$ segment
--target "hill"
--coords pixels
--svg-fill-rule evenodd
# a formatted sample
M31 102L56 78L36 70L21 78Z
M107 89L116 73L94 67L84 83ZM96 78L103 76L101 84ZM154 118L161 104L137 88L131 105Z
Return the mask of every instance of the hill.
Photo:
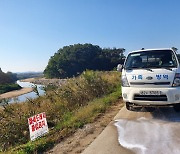
M57 51L50 59L46 68L44 71L44 74L46 78L64 78L76 76L80 74L85 70L87 69L92 70L107 71L111 70L117 66L117 64L121 64L125 61L123 59L124 55L123 54L125 50L124 48L112 48L114 49L107 48L103 49L98 46L99 45L85 44L75 44L73 45L65 46Z

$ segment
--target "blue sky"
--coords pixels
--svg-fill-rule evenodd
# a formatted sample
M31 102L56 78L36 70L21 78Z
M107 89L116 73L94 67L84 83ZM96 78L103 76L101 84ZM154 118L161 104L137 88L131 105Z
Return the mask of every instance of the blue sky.
M180 49L180 0L31 0L27 1L21 0L0 0L0 66L3 71L21 72L28 71L43 71L48 63L49 58L60 48L64 46L79 43L91 43L95 45L98 45L103 48L108 47L125 48L127 53L132 50L144 48L157 48L172 47L174 46Z

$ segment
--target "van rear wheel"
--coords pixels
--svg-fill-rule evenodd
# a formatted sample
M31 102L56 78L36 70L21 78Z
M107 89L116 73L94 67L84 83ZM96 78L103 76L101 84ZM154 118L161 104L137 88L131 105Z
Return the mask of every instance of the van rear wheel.
M180 112L180 103L174 105L174 109L176 112Z

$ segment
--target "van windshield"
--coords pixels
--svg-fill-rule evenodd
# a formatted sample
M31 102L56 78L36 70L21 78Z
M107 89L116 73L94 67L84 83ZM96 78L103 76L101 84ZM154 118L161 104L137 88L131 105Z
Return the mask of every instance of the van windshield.
M153 50L151 51L144 51L132 53L129 54L126 61L125 65L125 69L132 69L151 68L172 68L177 67L177 61L173 52L174 51L168 50Z

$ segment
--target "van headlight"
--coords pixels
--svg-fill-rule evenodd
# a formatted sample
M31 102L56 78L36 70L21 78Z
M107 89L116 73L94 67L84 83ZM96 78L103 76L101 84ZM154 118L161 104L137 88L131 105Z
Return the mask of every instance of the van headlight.
M173 85L171 86L177 87L175 86L180 86L180 73L176 73L174 78Z
M124 75L123 74L121 81L121 85L124 87L129 87L129 84L126 76Z

